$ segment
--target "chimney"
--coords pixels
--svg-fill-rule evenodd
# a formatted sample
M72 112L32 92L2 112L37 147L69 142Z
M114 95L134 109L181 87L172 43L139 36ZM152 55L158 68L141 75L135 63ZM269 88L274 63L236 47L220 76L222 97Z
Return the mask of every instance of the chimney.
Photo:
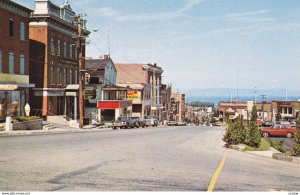
M105 54L102 56L102 59L110 59L109 55Z

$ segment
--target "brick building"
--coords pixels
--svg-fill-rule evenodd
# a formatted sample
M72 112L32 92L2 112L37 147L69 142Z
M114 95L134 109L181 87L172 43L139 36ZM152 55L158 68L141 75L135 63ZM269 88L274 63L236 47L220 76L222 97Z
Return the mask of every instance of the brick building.
M77 43L76 38L78 29L77 24L77 17L75 13L71 8L67 1L61 6L57 6L49 0L35 0L35 10L31 17L30 28L30 70L32 70L32 74L30 76L30 81L37 84L31 95L31 101L34 102L34 108L42 110L42 115L66 115L67 113L72 114L71 119L78 114L73 112L78 112L77 108L78 104L77 97L78 99L78 71L79 67Z
M162 79L161 81L163 71L161 67L160 67L155 64L116 64L117 72L117 85L125 87L130 87L132 90L132 112L133 116L143 117L150 115L156 115L161 121L161 115L163 111L161 91Z
M34 84L30 84L29 79L29 39L28 35L31 10L10 0L1 0L0 3L0 49L0 119L4 119L7 115L12 116L17 116L24 115L24 106L29 100L29 88L34 87Z

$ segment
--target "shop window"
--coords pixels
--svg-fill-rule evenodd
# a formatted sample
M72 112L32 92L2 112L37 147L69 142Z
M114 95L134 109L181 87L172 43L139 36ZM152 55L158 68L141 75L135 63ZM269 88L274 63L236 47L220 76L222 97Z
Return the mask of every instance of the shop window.
M20 115L20 92L18 91L11 91L13 92L9 92L7 93L8 99L7 97L8 103L7 101L8 111L8 115L11 116L16 117Z
M20 55L20 74L23 74L24 76L25 72L25 64L24 55Z
M10 74L14 74L14 53L13 52L9 52L9 72Z
M24 41L25 39L25 27L24 22L20 22L20 40Z
M9 37L13 38L14 36L14 23L13 19L10 18L9 21Z

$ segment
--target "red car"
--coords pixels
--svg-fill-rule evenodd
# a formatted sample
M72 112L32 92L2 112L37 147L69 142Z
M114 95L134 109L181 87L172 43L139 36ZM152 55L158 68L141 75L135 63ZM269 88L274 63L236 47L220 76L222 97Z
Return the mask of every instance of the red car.
M290 126L292 125L276 124L269 128L263 128L259 130L261 134L263 137L276 136L287 136L285 137L289 138L293 137L294 133L296 133L297 129L293 127Z

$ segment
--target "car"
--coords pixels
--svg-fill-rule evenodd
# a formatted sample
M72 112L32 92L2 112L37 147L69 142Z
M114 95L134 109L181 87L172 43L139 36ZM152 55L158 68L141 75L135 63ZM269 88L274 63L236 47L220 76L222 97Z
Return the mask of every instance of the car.
M137 128L142 127L142 128L146 127L146 121L145 120L138 117L130 117L133 122L134 122L136 128L137 126Z
M271 127L273 124L273 122L271 121L264 121L262 125L264 127Z
M157 128L158 124L158 121L156 117L154 116L146 116L145 119L147 128L148 126L152 126L155 127L156 126Z
M176 121L176 126L186 126L188 124L184 121L178 121L177 123Z
M292 127L297 127L297 125L296 121L291 121L290 123Z
M113 122L112 127L114 129L119 128L121 129L131 127L131 128L135 127L135 123L134 120L133 120L129 117L124 116L122 117L118 117L118 119L117 120Z
M290 122L286 120L282 119L280 119L280 120L276 122L276 124L289 125L290 125Z
M170 126L175 126L176 125L176 121L175 120L171 120L167 122L167 125Z
M219 121L212 123L213 126L221 126L223 123Z
M297 130L296 128L292 127L290 126L292 125L280 124L276 124L269 128L263 128L259 130L261 134L263 137L276 136L286 136L288 138L292 138L296 132Z

